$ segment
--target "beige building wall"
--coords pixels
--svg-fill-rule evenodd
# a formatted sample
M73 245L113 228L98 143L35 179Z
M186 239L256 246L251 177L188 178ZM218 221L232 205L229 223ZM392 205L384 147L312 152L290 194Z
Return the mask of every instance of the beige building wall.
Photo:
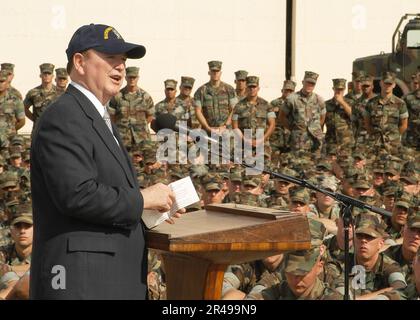
M12 62L16 64L14 86L25 95L27 91L40 83L38 65L45 62L52 62L58 67L66 67L65 49L72 34L81 25L93 22L113 25L127 41L137 42L146 45L147 53L144 59L128 61L128 65L140 66L140 86L151 94L156 103L163 99L163 80L170 78L179 79L183 74L196 78L195 89L208 80L207 61L215 59L224 61L222 80L233 84L234 72L239 69L246 69L253 75L260 76L261 89L260 95L268 100L278 97L284 77L285 23L285 0L156 0L152 1L121 0L117 1L105 0L82 1L78 0L2 1L0 38L1 42L0 62ZM327 99L331 96L331 79L337 77L350 78L352 62L356 57L374 54L391 49L391 36L401 16L405 13L420 12L419 0L402 0L398 1L384 0L297 0L296 69L296 78L299 85L305 70L311 70L320 73L317 91ZM30 132L32 123L28 120L21 132Z

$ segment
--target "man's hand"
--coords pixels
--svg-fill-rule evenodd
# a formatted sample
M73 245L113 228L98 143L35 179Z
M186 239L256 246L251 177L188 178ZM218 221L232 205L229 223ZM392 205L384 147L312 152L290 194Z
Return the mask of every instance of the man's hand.
M157 210L160 212L165 212L170 210L175 200L175 196L173 192L166 184L159 183L145 189L141 190L141 193L143 197L144 203L144 209L152 209ZM174 222L173 218L178 218L187 211L184 209L180 209L168 219L165 221L171 224L175 223Z
M12 269L10 265L4 263L0 263L0 277L1 277L8 272L12 271Z
M172 205L175 200L175 196L171 189L168 186L161 183L156 184L140 191L143 197L144 203L144 209L152 209L157 210L161 212L169 211Z

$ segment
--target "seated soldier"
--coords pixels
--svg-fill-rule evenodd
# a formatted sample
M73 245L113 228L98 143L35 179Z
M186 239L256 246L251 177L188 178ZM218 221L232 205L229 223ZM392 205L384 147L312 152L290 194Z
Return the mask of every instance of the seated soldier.
M0 264L3 264L2 271L0 275L0 285L7 285L8 282L14 280L18 280L23 274L29 270L31 258L33 237L33 232L32 207L31 203L17 205L17 210L11 225L11 236L14 242L15 243L4 248L0 252Z
M390 235L390 239L396 241L401 238L402 227L406 224L408 215L408 211L411 205L411 196L407 194L402 194L397 200L392 211L392 217L388 221L388 226L386 232Z
M260 292L286 279L284 272L285 265L283 262L274 273L265 273L256 284L249 292L246 299L260 299ZM322 272L318 273L318 278L324 283L331 285L335 284L336 279L341 275L342 269L340 265L334 261L326 254L322 255L323 267ZM325 240L326 242L327 231L324 225L319 221L312 219L308 219L311 236L311 247L318 247L322 245Z
M384 253L395 261L399 263L405 275L405 279L408 285L414 281L413 274L412 263L415 256L420 246L420 212L416 212L411 215L408 219L407 223L402 229L402 236L403 241L401 245L395 245L388 248Z
M278 279L282 277L280 273L283 268L283 254L280 254L271 256L264 259L237 265L229 265L224 275L222 291L222 299L227 300L240 300L244 298L261 279L273 274L277 275L272 279Z
M209 174L202 179L202 182L205 192L203 196L204 205L213 204L220 204L224 201L223 200L226 195L225 191L223 189L223 185L221 177L217 174Z
M316 217L315 213L311 211L311 209L309 205L310 203L310 196L308 190L305 188L300 186L296 186L289 189L289 193L290 201L289 209L291 212L301 214L312 218Z
M384 239L388 236L385 231L385 224L376 215L362 215L356 223L355 237L354 241L355 249L355 254L350 254L350 268L355 274L350 276L350 295L355 296L359 300L371 299L382 292L389 291L395 288L402 288L406 287L405 277L398 263L387 256L380 252L384 244ZM336 289L343 293L344 291L344 273L337 282ZM353 266L357 266L355 272Z
M412 283L405 288L385 292L374 298L377 300L420 300L420 248L419 248L413 260L412 266L413 270L413 274L414 278Z
M316 246L309 250L296 251L289 253L285 256L285 280L261 291L248 296L247 299L258 300L264 299L265 300L339 300L344 299L342 295L332 288L326 283L322 282L319 278L319 274L323 273L324 265L324 261L323 257L326 253L325 245Z
M289 190L293 185L293 184L275 177L274 184L275 182L275 188L274 192L269 196L271 197L267 199L268 207L277 209L288 210L290 202L289 195ZM281 171L282 174L294 177L298 174L293 170L284 167Z
M320 192L316 192L315 194L316 200L314 204L310 204L311 211L315 213L315 218L322 222L330 233L336 233L337 229L335 221L339 216L340 212L340 208L338 204L335 199L331 197ZM333 176L322 176L318 178L319 184L318 182L319 187L328 191L332 192L336 192L338 187L336 178Z
M260 207L267 207L266 197L264 193L263 194L263 189L261 183L261 175L247 175L243 177L242 190L239 196L237 203L245 205Z

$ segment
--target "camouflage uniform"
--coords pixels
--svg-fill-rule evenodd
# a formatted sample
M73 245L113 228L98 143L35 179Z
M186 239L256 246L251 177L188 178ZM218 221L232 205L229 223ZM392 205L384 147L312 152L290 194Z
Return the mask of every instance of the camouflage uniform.
M15 95L13 95L7 90L3 96L0 96L0 130L1 140L7 139L13 135L17 134L16 127L16 122L20 120L25 119L25 115L24 108L22 100ZM6 75L5 71L0 71L0 81L6 81Z
M406 145L420 150L420 93L420 89L417 90L407 95L404 100L407 106L409 117L408 127L406 133Z
M289 147L290 131L282 126L279 121L279 112L283 107L286 101L286 98L280 97L270 102L276 115L276 126L274 131L270 138L270 144L273 153L273 157L272 161L276 164L276 161L280 154L287 151ZM296 82L289 80L285 80L283 84L282 90L290 90L295 91Z
M414 277L412 265L412 261L406 261L403 256L402 251L402 245L395 245L390 247L384 252L389 258L390 258L395 261L400 265L402 273L403 272L404 273L406 282L408 285L414 282Z
M326 283L322 282L317 276L315 282L307 297L296 297L289 286L287 280L284 280L277 284L271 286L258 292L254 292L246 297L251 300L262 300L260 299L269 300L342 300L342 295L333 289ZM316 247L309 250L297 251L288 254L285 258L286 261L284 271L295 275L303 276L310 272L320 258L320 253L319 248Z
M364 289L361 288L354 290L357 297L358 296L374 292L381 289L387 288L397 283L406 286L405 278L403 273L399 264L387 256L383 252L380 253L374 266L369 271L365 270ZM355 233L358 234L366 234L375 238L381 237L386 238L385 226L381 219L374 215L366 216L357 221ZM344 274L337 282L337 287L344 288ZM350 254L350 271L353 267L355 262L355 254ZM349 281L353 281L353 276L351 276Z
M257 96L256 104L250 103L248 99L243 99L235 105L233 112L232 120L238 122L238 126L240 130L244 133L244 129L252 129L252 137L255 138L257 129L264 129L264 134L268 127L268 119L272 118L273 119L275 118L275 114L271 105L265 100ZM259 81L258 77L252 76L248 76L246 80L247 82L247 87L252 85L259 86Z
M40 116L50 104L56 100L58 96L56 85L52 85L51 90L47 91L40 85L28 91L23 102L23 103L26 108L33 106L33 120L35 124ZM41 73L48 72L53 73L54 65L48 63L40 64Z
M379 298L385 300L420 300L420 294L417 290L416 285L415 283L410 284L410 285L403 289L394 290L387 292L381 294Z
M188 121L190 118L190 114L188 113L188 109L185 103L180 98L175 98L175 101L173 102L168 101L168 99L161 101L155 105L155 117L157 117L161 114L169 113L173 115L179 120ZM165 83L165 88L170 88L176 90L177 81L173 80L167 80L163 83Z
M298 92L290 94L287 98L287 100L282 109L287 117L291 132L290 144L291 150L295 152L301 150L308 152L320 151L323 143L324 137L320 121L322 116L326 115L325 103L322 97L315 93L312 93L306 97L302 90ZM305 72L305 81L311 81L315 84L318 75L312 72Z
M115 97L110 100L109 107L109 113L115 117L115 121L124 145L129 148L140 143L142 141L151 139L148 123L148 117L152 117L155 113L153 99L147 92L140 88L139 87L135 93L128 92L128 87L124 87ZM127 76L132 75L130 76L138 75L138 68L134 67L127 67Z
M392 95L389 99L385 100L380 96L375 97L370 100L369 101L366 107L366 115L370 121L373 133L370 136L377 151L384 150L389 153L394 154L398 154L398 149L401 145L401 136L399 129L400 121L408 118L408 110L405 102L394 95ZM386 74L383 77L383 81L386 82L394 83L395 79L392 75Z
M14 64L10 63L2 63L1 66L1 71L6 71L8 75L13 74L14 72ZM12 86L10 86L8 90L9 94L15 96L19 99L21 100L23 99L22 95L17 89Z
M412 205L412 199L411 195L406 193L401 193L403 194L397 194L396 200L394 206L395 207L400 207L405 208L408 212L410 208ZM389 234L389 238L393 240L396 240L402 237L403 226L399 226L399 230L397 229L392 225L391 218L389 218L388 221L388 227L385 231Z
M17 265L21 265L30 264L31 260L31 255L26 258L20 257L17 252L14 244L11 244L2 248L0 251L0 263L4 263L12 266ZM19 223L26 223L31 225L33 224L32 211L32 206L30 202L26 204L17 206L17 209L14 218L11 223L12 226Z
M166 276L163 267L162 258L158 252L154 250L148 250L148 274L147 278L148 290L148 296L149 300L166 300Z
M326 110L326 119L325 121L327 129L325 140L328 153L328 147L334 145L344 147L351 149L354 144L354 140L351 122L351 117L345 112L343 107L333 98L325 102ZM333 79L333 83L334 89L345 89L346 85L346 79ZM344 98L345 102L351 107L352 103L350 99Z
M368 98L363 95L355 101L352 107L352 113L351 118L353 130L354 137L356 146L366 146L370 141L368 133L365 127L364 122L363 116L365 112L366 107L370 99L378 96L374 93L371 98ZM362 85L366 84L371 85L373 84L373 78L369 76L361 78Z
M210 82L208 82L197 89L194 96L196 107L202 109L202 112L207 122L210 127L219 127L225 125L231 112L237 101L236 93L233 87L228 84L221 81L219 87L213 87ZM209 66L210 70L221 70L221 61L209 61Z
M264 264L262 260L258 260L252 262L235 265L229 265L224 275L223 283L222 296L228 291L232 289L236 289L241 291L246 294L250 293L253 288L263 279L265 281L272 282L267 279L272 279L273 281L272 285L279 282L279 277L281 280L281 271L284 267L283 260L277 268L273 271L268 270Z
M200 128L200 124L196 116L195 111L195 102L193 98L194 97L189 96L183 97L181 94L177 96L177 99L182 100L186 108L186 112L190 115L190 117L187 123L189 127L193 129ZM193 88L194 83L195 79L191 77L182 76L181 79L181 87L188 87Z

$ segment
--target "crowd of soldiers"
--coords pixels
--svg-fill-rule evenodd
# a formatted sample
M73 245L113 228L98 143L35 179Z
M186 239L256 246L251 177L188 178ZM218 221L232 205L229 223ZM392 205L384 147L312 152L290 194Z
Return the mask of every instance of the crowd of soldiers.
M400 99L393 94L396 83L395 74L385 71L380 82L381 93L374 93L374 78L363 71L353 73L352 90L346 94L346 79L332 79L332 98L325 101L315 90L318 74L310 71L305 72L300 90L296 92L296 82L285 79L280 97L270 102L259 96L260 79L244 70L236 71L234 87L221 80L222 61L209 61L209 81L193 91L195 79L189 76L182 76L177 96L178 81L171 79L164 80L164 99L156 104L151 96L139 86L139 67L126 67L126 86L109 102L108 111L132 159L140 187L144 188L159 182L167 184L187 176L191 177L201 200L186 209L191 214L209 204L233 203L284 210L304 215L308 218L312 238L311 249L272 256L265 259L228 267L225 273L222 295L223 299L342 299L344 287L344 227L339 204L332 198L262 173L249 175L238 163L207 164L199 157L185 164L160 161L156 154L160 144L150 128L151 121L162 114L170 113L179 121L186 121L189 127L211 133L239 132L245 143L254 149L263 144L265 168L286 175L307 180L329 191L342 193L391 212L393 217L387 218L366 210L353 208L350 245L352 265L363 268L362 273L352 272L350 282L362 274L361 285L350 290L353 299L417 299L420 293L420 234L419 190L420 158L420 73L413 75L412 92ZM64 68L55 69L56 79L53 85L55 65L48 63L40 65L41 84L28 92L24 98L12 85L14 64L2 63L0 74L0 187L3 195L0 210L0 298L27 298L30 258L32 246L32 222L30 180L30 137L17 134L27 118L35 125L42 112L65 91L69 76ZM148 281L150 299L166 299L165 268L158 253L150 249ZM249 141L243 134L246 129L251 129L254 135ZM264 138L254 138L256 129L263 129ZM188 140L188 146L193 148L194 143Z

